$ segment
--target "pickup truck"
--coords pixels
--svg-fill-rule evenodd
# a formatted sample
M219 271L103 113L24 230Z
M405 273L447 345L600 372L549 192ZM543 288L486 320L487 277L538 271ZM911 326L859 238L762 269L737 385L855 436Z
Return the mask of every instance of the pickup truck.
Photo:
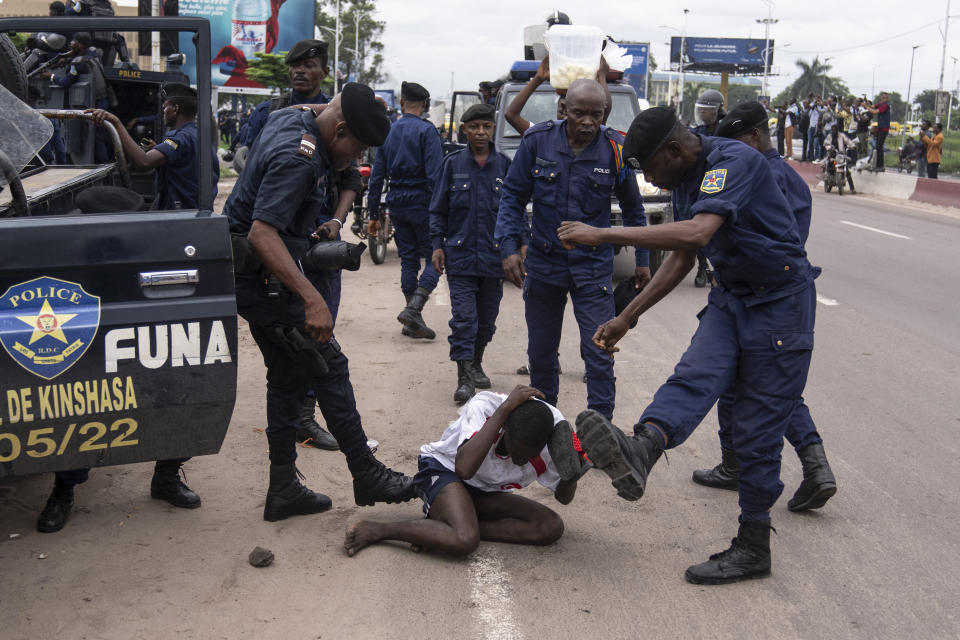
M80 214L74 198L85 189L105 185L132 185L121 153L107 164L47 165L35 162L8 172L0 202L0 477L218 453L223 441L235 402L238 344L231 247L227 220L213 213L212 154L199 153L199 206L198 210L127 211L105 214ZM0 32L193 32L197 60L211 60L209 22L200 18L43 17L0 19ZM210 64L197 64L198 77L192 79L200 95L201 114L210 97ZM18 78L19 58L0 46L0 79ZM212 118L197 118L201 150L214 144ZM83 118L82 113L65 104L43 111L47 117ZM15 151L18 139L0 139L0 150ZM5 88L23 93L15 81ZM11 112L2 108L0 122Z
M522 90L530 74L536 67L528 62L526 71L511 70L510 79L501 87L497 100L497 120L494 140L495 148L512 158L520 144L521 136L505 119L505 110ZM631 86L615 82L608 82L612 100L612 109L606 125L622 132L626 132L631 122L640 113L640 105L635 92ZM646 182L640 173L636 176L649 225L672 221L671 192L661 190ZM542 83L524 106L521 115L531 122L536 123L556 118L558 95L548 83ZM615 278L628 277L633 274L633 249L629 247L623 248L618 247L615 262ZM664 258L663 252L651 250L650 255L651 272L655 273ZM611 224L616 227L622 224L619 205L614 199L611 209Z

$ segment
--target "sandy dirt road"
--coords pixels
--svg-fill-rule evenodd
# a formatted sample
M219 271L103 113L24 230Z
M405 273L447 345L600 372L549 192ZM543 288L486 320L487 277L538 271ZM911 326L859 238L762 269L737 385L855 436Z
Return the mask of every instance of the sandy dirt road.
M384 543L348 559L342 549L344 529L355 518L418 518L421 505L354 507L350 480L342 454L301 448L298 464L311 487L331 495L335 507L328 513L268 524L261 519L268 470L262 360L245 327L240 325L239 401L220 455L195 458L186 465L188 483L203 497L203 508L185 512L149 498L150 463L99 469L77 491L77 510L63 532L36 534L34 521L51 485L50 476L0 479L0 604L3 640L106 638L356 638L521 640L527 638L799 638L958 637L960 543L953 532L958 524L956 438L960 404L942 385L958 376L956 338L942 333L957 304L945 299L927 310L910 301L908 317L885 312L921 273L910 271L910 258L888 269L883 259L906 248L922 258L923 277L942 287L952 280L950 251L960 239L960 223L862 199L817 197L809 250L826 269L817 286L828 302L818 306L817 348L806 394L840 483L840 492L820 513L790 515L784 505L801 479L793 451L784 451L784 495L773 510L774 577L727 587L694 587L683 582L683 569L724 548L735 533L736 495L691 484L691 471L717 462L716 414L654 470L646 497L636 504L618 500L604 475L595 471L584 477L576 501L564 508L538 487L524 493L557 509L567 523L564 538L549 548L529 548L487 543L463 562ZM380 459L398 470L414 473L418 446L437 437L454 415L455 367L447 358L448 299L443 281L424 313L440 337L433 343L404 339L394 318L400 308L399 263L392 247L384 266L365 260L360 272L346 274L337 336L351 360L352 379L367 433L381 442ZM646 316L619 353L617 423L628 429L687 345L706 294L692 286L692 277ZM496 336L488 351L486 368L499 392L525 380L513 372L526 358L520 292L507 284ZM560 409L571 418L586 404L574 324L569 308L564 332ZM257 544L273 550L277 561L266 570L249 567L246 556ZM840 223L840 219L883 227L913 237L913 245ZM856 260L848 260L842 246L856 246ZM874 293L863 281L892 285Z

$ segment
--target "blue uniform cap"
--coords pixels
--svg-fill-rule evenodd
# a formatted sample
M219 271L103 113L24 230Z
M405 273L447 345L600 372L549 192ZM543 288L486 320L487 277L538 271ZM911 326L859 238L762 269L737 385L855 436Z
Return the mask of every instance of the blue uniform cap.
M341 96L341 106L348 129L361 143L371 147L378 147L382 145L390 131L390 122L383 104L376 100L375 92L367 86L357 83L348 83L343 89Z
M736 106L719 122L716 132L717 137L735 138L755 128L768 129L767 120L767 114L765 108L757 102L746 102Z
M670 138L673 131L679 121L674 110L667 107L654 107L643 111L633 120L627 132L623 148L623 157L632 168L639 170L643 168Z

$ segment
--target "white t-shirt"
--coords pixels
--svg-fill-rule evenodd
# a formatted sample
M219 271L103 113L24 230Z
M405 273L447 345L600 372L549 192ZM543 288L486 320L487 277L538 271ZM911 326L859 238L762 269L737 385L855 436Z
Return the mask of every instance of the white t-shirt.
M554 491L561 479L545 446L538 456L523 466L514 465L509 456L501 457L496 454L495 444L487 453L484 460L473 477L464 481L467 485L486 491L510 491L525 487L535 481ZM434 458L451 471L455 471L455 459L459 447L477 433L506 399L506 395L493 392L479 392L460 409L460 417L445 430L439 441L423 445L420 450L420 455ZM564 420L563 415L554 407L544 402L550 408L555 424Z

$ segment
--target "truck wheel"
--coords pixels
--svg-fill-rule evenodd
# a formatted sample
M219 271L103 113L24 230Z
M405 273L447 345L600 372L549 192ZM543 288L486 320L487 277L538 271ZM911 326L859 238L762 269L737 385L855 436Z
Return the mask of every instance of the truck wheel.
M376 264L383 264L386 257L387 243L378 237L370 237L370 254L372 261Z
M17 50L13 43L6 34L0 34L0 84L23 101L27 101L27 79Z

